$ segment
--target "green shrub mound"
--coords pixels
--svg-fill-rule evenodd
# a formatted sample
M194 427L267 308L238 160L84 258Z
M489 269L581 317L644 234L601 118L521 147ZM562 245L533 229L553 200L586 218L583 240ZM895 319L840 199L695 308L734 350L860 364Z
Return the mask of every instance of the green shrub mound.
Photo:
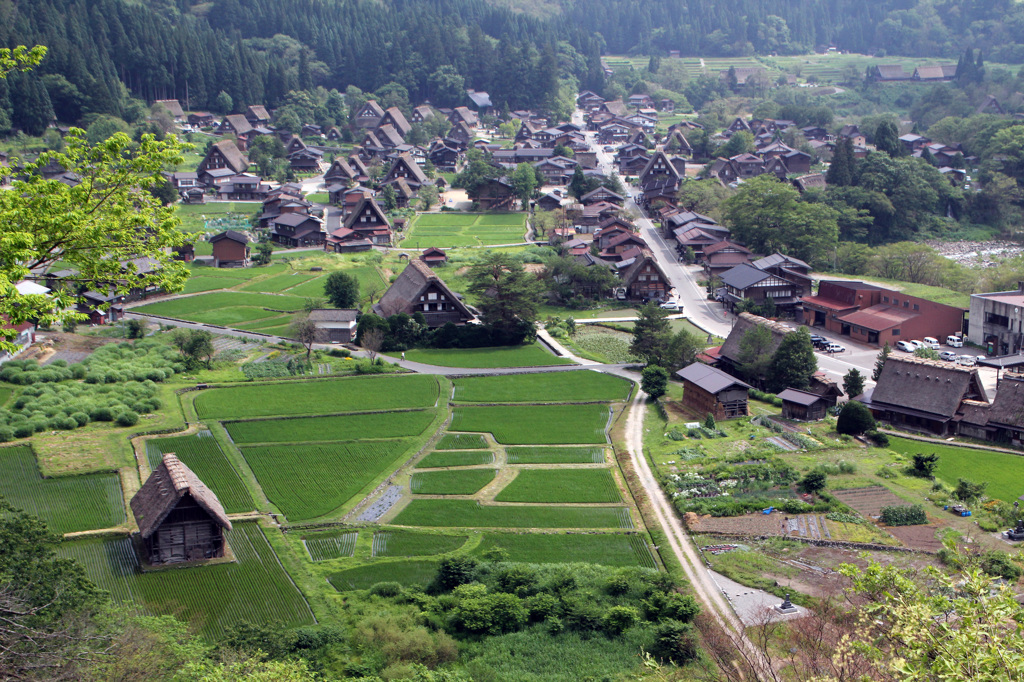
M927 517L923 508L921 505L894 505L881 508L881 519L886 525L891 526L920 525L927 524Z
M90 422L115 422L122 426L133 426L138 423L139 415L154 412L162 406L155 396L157 388L153 380L108 384L93 384L73 382L56 384L44 383L26 386L9 406L0 410L0 441L23 438L45 430L71 430L85 426Z
M153 341L141 341L134 343L109 344L102 346L80 364L86 369L85 381L92 383L117 383L127 381L146 381L161 382L184 370L182 359L176 350Z

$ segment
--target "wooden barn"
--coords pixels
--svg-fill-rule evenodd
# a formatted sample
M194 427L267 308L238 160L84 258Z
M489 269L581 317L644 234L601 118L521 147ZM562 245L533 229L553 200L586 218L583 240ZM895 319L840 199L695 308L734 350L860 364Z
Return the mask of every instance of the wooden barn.
M696 362L676 372L677 377L683 382L684 390L682 403L699 415L712 414L717 421L748 416L748 392L751 386L715 368Z
M224 557L226 544L223 530L231 530L232 525L216 495L183 463L172 452L163 455L163 460L132 499L130 505L140 531L143 559L152 565L160 565Z
M782 418L802 421L817 421L824 418L830 405L828 398L811 392L791 388L787 388L777 395L782 401Z

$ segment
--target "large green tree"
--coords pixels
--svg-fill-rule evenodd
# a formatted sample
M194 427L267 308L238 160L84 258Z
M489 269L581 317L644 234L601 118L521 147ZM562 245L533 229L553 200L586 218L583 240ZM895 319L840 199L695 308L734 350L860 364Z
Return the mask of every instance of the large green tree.
M768 381L770 390L776 392L789 388L804 389L808 387L811 377L817 369L817 361L807 327L801 326L797 331L785 335L773 355L768 368Z
M891 157L902 156L904 149L899 137L899 133L895 124L890 121L882 121L876 129L874 136L874 144L878 150L886 153Z
M638 318L634 325L632 342L630 346L630 354L642 360L647 364L666 366L672 338L671 324L667 318L668 311L661 309L655 302L649 302L640 309Z
M738 368L744 379L758 386L763 386L772 358L772 345L773 341L771 332L765 325L755 324L745 331L740 340L738 358L739 364Z
M520 200L523 210L528 209L530 200L537 186L537 180L535 171L532 165L528 163L521 163L517 165L510 178L513 189L516 195Z
M521 262L504 253L490 253L471 267L468 276L470 283L469 291L477 295L483 323L499 334L507 338L521 337L524 341L533 339L541 288L540 280L533 274L526 271Z

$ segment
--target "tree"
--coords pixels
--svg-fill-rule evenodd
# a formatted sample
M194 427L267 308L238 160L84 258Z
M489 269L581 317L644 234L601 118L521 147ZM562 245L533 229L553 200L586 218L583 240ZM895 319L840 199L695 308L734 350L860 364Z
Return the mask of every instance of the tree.
M220 91L214 101L213 107L218 113L225 114L230 114L234 108L234 103L232 98L226 91Z
M98 145L118 133L128 134L129 130L129 126L125 121L117 117L108 115L102 115L94 120L89 126L86 132L86 138L90 145Z
M273 248L269 241L259 241L256 246L256 254L252 261L259 266L270 264L272 260Z
M642 360L649 365L666 366L672 337L671 326L667 318L668 312L652 301L640 308L638 318L634 325L632 339L630 347L630 354Z
M537 185L536 175L534 169L530 163L520 163L515 168L510 178L513 189L516 195L520 200L523 210L528 209L530 200Z
M479 297L478 308L482 311L482 322L510 343L521 343L534 338L538 301L542 284L536 277L524 269L522 263L507 254L499 253L490 253L469 269L468 277L470 282L469 291Z
M800 481L799 485L805 492L814 493L821 491L827 486L827 476L824 472L817 470L812 470Z
M934 360L939 360L939 354L935 349L928 347L915 348L914 355L916 357Z
M887 153L891 158L903 155L903 146L899 138L899 133L895 124L890 121L882 121L878 126L875 132L874 139L874 144L878 150Z
M445 65L437 68L427 79L431 95L431 100L435 105L450 108L462 105L466 99L465 80L452 65Z
M839 414L837 421L837 431L841 434L845 434L858 435L875 429L875 421L867 407L858 401L850 400L844 405Z
M665 368L655 365L649 365L641 371L641 389L651 398L656 401L667 393L669 374Z
M145 322L138 319L128 319L125 324L126 336L129 339L140 339L145 337L147 329Z
M771 347L773 342L771 331L765 326L760 324L755 324L746 331L740 341L738 357L739 363L739 370L745 379L762 387L772 359L772 351Z
M574 198L581 199L586 193L590 191L586 176L583 174L582 166L578 165L574 168L574 172L568 187L569 192Z
M752 152L755 150L753 134L745 130L741 130L732 134L727 142L723 145L719 151L719 155L729 158L739 155Z
M393 185L386 184L380 194L382 207L386 212L394 211L397 207L397 197Z
M418 197L422 205L422 210L428 211L439 201L440 195L438 188L434 185L423 185L418 192Z
M817 361L807 327L802 326L795 332L784 335L770 362L768 369L769 389L776 392L789 388L804 389L809 385L811 377L817 370Z
M843 379L843 389L847 396L851 399L864 393L865 382L864 378L858 369L854 368L847 372Z
M378 354L385 343L386 338L384 330L379 328L372 328L361 334L359 342L361 346L367 353L371 362L375 362Z
M171 345L178 349L187 367L194 369L204 362L208 369L212 364L212 358L215 352L212 335L209 331L183 328L176 328L171 333Z
M170 292L181 291L188 276L187 267L173 259L172 247L182 245L186 239L172 208L164 206L148 191L164 181L163 168L180 163L182 146L171 137L160 143L151 135L144 135L136 146L126 134L117 134L96 146L87 145L83 131L74 128L65 138L66 150L43 152L35 162L24 164L24 175L14 181L12 191L0 193L0 217L4 226L0 240L0 292L0 313L11 323L0 330L0 348L12 350L13 326L31 319L43 324L59 326L68 318L83 319L75 310L80 291L112 288L116 293L127 294L130 290L157 287ZM21 295L15 291L12 284L23 279L36 279L58 260L73 273L62 280L66 286L48 295ZM81 182L73 187L57 180L44 180L41 172L51 161L81 177ZM160 266L148 272L138 272L133 259L148 257Z
M317 341L318 335L318 329L316 323L307 317L296 319L289 327L289 332L293 338L299 342L306 348L307 354L307 362L310 362L311 353L313 344Z
M878 354L876 360L872 376L872 381L878 381L886 361L892 352L890 345L886 342Z
M927 478L932 478L939 462L939 456L933 453L928 455L918 453L913 455L913 459L912 470L916 476Z
M954 497L969 505L979 501L987 487L987 482L976 483L964 478L959 478L957 485L953 492Z
M355 276L343 271L336 271L328 275L324 285L324 294L334 307L345 309L354 308L359 300L359 282Z
M851 138L847 137L840 140L836 147L833 157L826 175L826 182L829 187L841 187L853 184L855 157Z

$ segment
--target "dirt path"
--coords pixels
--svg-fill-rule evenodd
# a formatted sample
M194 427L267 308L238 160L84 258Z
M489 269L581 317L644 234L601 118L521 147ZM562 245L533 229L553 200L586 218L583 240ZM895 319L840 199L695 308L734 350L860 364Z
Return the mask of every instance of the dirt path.
M653 473L643 453L643 422L647 395L642 391L638 390L630 408L626 427L627 447L639 478L650 500L656 519L664 531L673 552L680 562L696 594L708 613L743 646L747 659L758 668L758 676L762 679L772 679L769 666L762 655L746 637L743 625L725 599L724 595L703 564L690 538Z

